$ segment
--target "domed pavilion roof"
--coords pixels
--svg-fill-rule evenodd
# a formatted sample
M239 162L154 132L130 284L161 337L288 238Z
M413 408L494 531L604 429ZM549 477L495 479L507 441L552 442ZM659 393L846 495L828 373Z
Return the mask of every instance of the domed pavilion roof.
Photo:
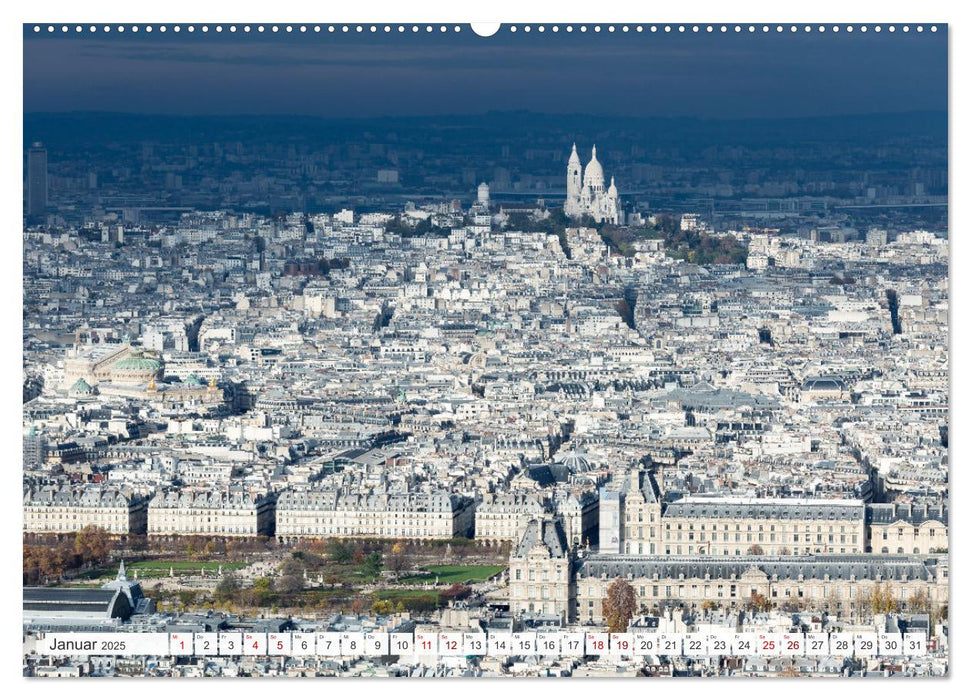
M831 391L840 392L845 390L845 384L840 378L829 376L818 376L816 377L810 377L805 380L802 386L802 391Z
M70 387L70 393L77 395L87 395L93 393L93 389L82 376Z
M604 174L603 167L597 159L596 152L596 147L594 146L592 152L592 156L591 160L587 165L584 172L584 186L594 186L598 185L602 186L604 183Z
M129 356L113 364L111 369L123 371L157 371L161 369L162 365L160 361L156 359L142 356Z
M571 450L556 457L556 462L566 467L572 472L577 473L590 471L593 467L586 454L575 450Z

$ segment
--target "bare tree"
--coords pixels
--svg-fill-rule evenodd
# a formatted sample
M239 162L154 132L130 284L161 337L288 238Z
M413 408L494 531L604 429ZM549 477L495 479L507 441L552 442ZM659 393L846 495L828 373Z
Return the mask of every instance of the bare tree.
M911 596L907 601L907 608L909 612L913 612L926 613L930 612L930 600L925 589L920 589Z
M388 567L394 574L395 580L399 577L402 571L408 568L409 562L405 543L399 541L392 545L387 562Z

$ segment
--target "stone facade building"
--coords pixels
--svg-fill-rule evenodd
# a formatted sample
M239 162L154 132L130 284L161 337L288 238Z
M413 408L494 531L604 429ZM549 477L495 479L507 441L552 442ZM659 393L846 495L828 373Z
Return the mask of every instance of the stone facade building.
M588 546L598 541L599 508L599 501L597 492L592 489L577 489L567 490L559 489L554 491L551 497L551 504L552 512L562 520L564 530L567 540L571 547Z
M526 613L540 613L559 616L563 623L574 619L576 595L572 566L573 558L561 520L548 516L529 520L521 539L511 553L509 571L509 593L510 611L515 614Z
M662 516L656 484L647 472L632 472L628 490L607 492L608 502L601 501L602 517L618 526L601 530L601 535L615 533L623 554L569 547L560 520L548 515L528 521L509 561L509 600L512 613L566 613L568 623L602 624L602 602L612 581L623 577L633 586L639 611L678 605L746 607L757 594L776 608L828 612L849 619L863 619L872 612L870 604L877 585L906 611L911 600L921 598L933 609L948 602L948 556L866 553L865 504L856 501L776 499L759 500L687 498L670 503ZM903 537L925 534L914 549L946 542L946 509L873 506L879 526L889 528L888 541L897 536L901 521L907 523ZM657 545L685 548L681 553L643 551L651 541L652 524ZM668 533L681 533L682 539L667 538ZM569 571L569 582L559 577ZM629 548L642 551L628 554Z
M880 504L872 504L867 507L869 543L870 551L875 553L918 554L929 554L948 550L948 509L946 505Z
M122 535L133 534L145 534L147 526L147 501L141 497L115 488L103 487L46 486L41 488L26 488L23 494L23 531L34 533L63 533L76 532L90 525L102 528L112 534Z
M157 536L174 535L192 535L222 537L249 537L273 535L275 499L272 494L253 494L242 491L175 490L156 494L148 505L148 534Z
M730 555L847 554L867 552L867 507L862 500L846 499L740 498L730 497L663 495L654 472L649 470L633 470L614 478L600 493L600 542L598 551L603 554L682 555L705 554Z
M870 601L875 585L885 586L887 591L905 609L912 596L924 593L931 605L946 605L948 598L948 567L946 558L929 559L864 555L760 556L727 557L715 556L681 556L639 557L594 554L578 560L575 568L577 623L597 624L603 623L602 603L611 582L618 578L628 579L635 593L639 610L680 604L700 606L707 601L729 607L745 607L756 594L776 606L791 606L795 609L826 611L843 617L860 618L871 612ZM531 601L516 601L521 606Z
M857 500L814 499L759 499L688 497L669 503L663 513L663 526L659 540L659 553L670 555L712 554L737 556L762 553L768 555L807 554L851 554L864 552L866 539L864 502Z
M73 349L64 361L64 368L62 390L70 390L81 378L88 387L96 387L103 382L124 386L147 385L150 381L161 379L163 366L156 353L136 348L126 342L121 344L109 343L79 346Z
M351 493L335 490L287 490L278 498L276 516L278 538L285 540L307 537L370 537L429 540L471 536L474 523L474 503L468 498L444 492L422 493Z
M634 470L625 474L618 484L601 490L599 552L615 554L657 554L660 550L661 516L661 492L653 472L645 470Z
M526 522L542 515L545 511L544 505L532 495L526 494L509 493L505 494L485 494L475 510L475 538L487 543L506 542L517 542L520 538Z

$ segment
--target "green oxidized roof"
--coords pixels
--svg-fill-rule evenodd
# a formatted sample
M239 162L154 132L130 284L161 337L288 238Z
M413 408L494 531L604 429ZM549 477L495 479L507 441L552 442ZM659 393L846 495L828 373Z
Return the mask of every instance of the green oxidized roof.
M162 365L159 361L151 358L132 356L123 359L113 364L111 369L122 370L156 371L160 369Z
M90 385L87 383L83 377L81 377L71 387L70 391L74 393L90 393L92 389Z
M183 380L183 384L187 385L196 386L200 386L204 383L197 377L191 373Z

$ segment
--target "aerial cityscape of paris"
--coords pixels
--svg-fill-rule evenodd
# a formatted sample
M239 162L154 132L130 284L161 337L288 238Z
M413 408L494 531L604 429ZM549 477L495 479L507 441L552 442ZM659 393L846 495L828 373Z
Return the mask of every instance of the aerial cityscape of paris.
M22 631L23 677L510 677L940 677L949 675L949 450L948 25L942 24L775 25L505 24L486 38L466 24L23 24L22 394Z

